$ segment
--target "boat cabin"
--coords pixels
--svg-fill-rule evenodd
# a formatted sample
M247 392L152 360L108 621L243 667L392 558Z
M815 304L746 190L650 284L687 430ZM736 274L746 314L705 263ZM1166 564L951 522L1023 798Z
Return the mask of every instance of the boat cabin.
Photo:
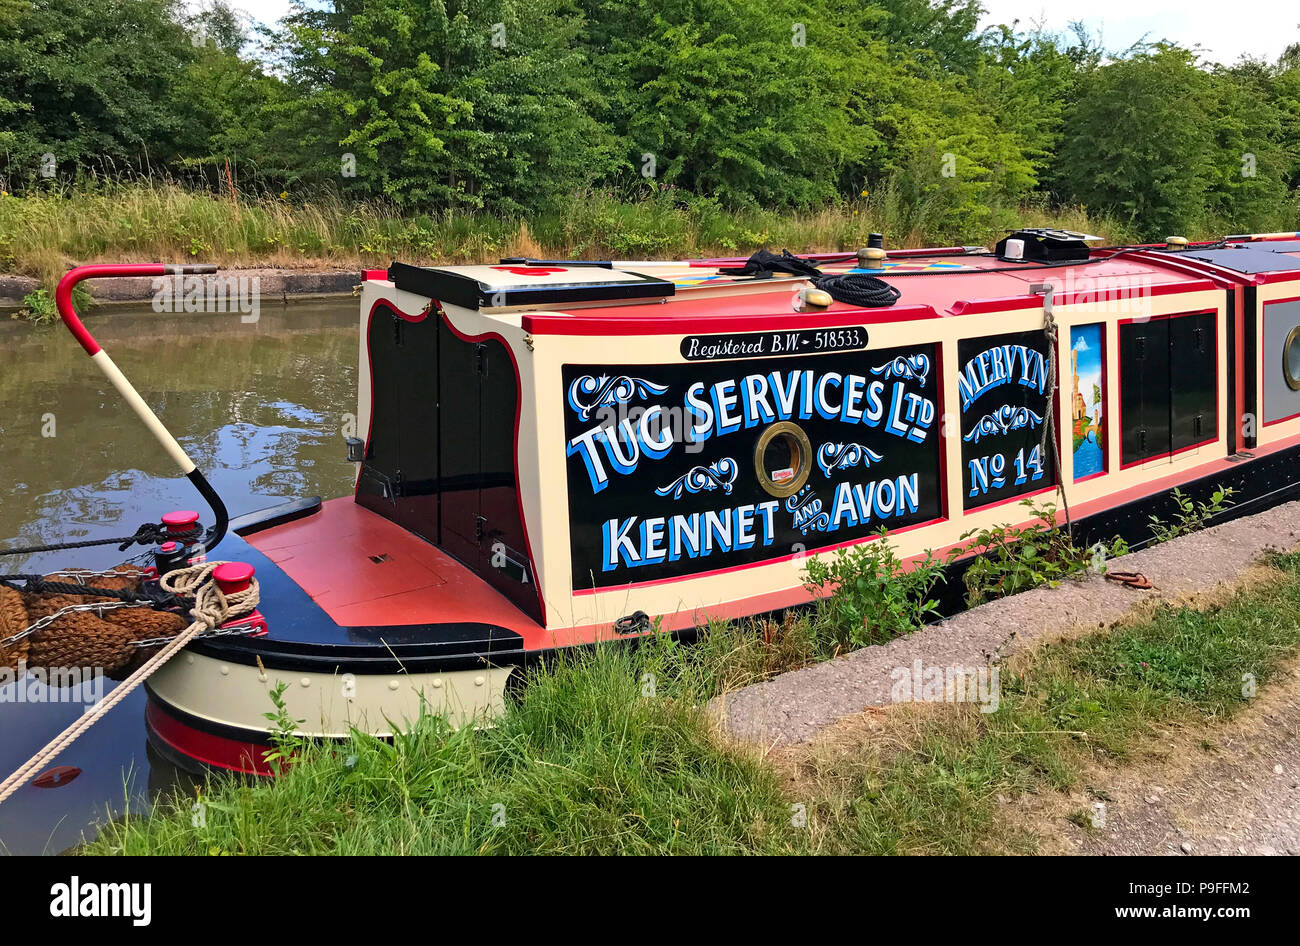
M1028 519L1020 500L1053 494L1061 481L1076 519L1216 472L1244 451L1268 450L1300 441L1300 239L1173 250L1157 247L1088 250L1062 262L952 249L894 253L867 270L849 253L817 260L824 274L871 273L900 290L895 304L871 309L840 302L812 309L801 296L808 279L778 272L765 278L725 273L746 261L584 263L508 259L497 265L426 268L398 264L367 279L362 292L359 418L360 463L355 499L328 505L327 517L347 502L427 544L426 558L452 559L459 580L437 574L459 613L471 607L463 570L506 600L537 645L591 638L637 612L659 619L666 630L808 601L801 575L807 556L874 539L883 527L904 557L955 546L970 529ZM447 601L425 588L426 608L405 600L430 624Z

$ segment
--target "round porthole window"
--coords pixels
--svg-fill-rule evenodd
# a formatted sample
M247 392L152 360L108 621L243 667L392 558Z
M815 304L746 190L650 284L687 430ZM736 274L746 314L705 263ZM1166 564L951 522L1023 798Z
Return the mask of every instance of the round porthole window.
M754 462L757 477L762 488L770 495L780 498L788 497L798 491L808 479L812 464L812 448L808 437L798 425L787 421L772 424L763 432L756 445Z
M1288 335L1283 346L1282 358L1284 375L1289 386L1293 390L1300 390L1300 326L1295 326Z

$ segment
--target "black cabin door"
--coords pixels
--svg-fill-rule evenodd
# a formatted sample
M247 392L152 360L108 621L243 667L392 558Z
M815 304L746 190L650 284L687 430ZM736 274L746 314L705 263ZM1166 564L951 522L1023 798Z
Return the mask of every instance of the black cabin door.
M1201 313L1169 318L1169 334L1171 409L1171 451L1178 452L1217 438L1217 402L1216 325L1214 313Z
M479 572L482 566L481 479L483 473L481 453L482 399L480 366L483 358L481 345L461 341L443 324L439 325L438 379L440 412L445 422L440 428L440 451L442 459L443 533L440 544L447 552Z
M439 536L439 469L438 446L439 411L428 380L431 366L436 364L438 341L436 325L428 318L419 322L408 322L398 317L397 322L398 340L393 384L398 413L397 433L399 482L397 492L395 522L435 545Z
M505 346L497 341L461 341L444 323L439 335L440 449L442 472L442 548L468 565L524 612L540 619L540 607L528 562L516 486L515 454L515 428L519 391L515 369Z
M1124 466L1169 453L1170 427L1169 351L1169 319L1160 319L1119 325L1122 411L1121 452Z
M1123 466L1165 456L1217 439L1217 358L1215 313L1197 313L1119 325L1122 424L1121 457Z

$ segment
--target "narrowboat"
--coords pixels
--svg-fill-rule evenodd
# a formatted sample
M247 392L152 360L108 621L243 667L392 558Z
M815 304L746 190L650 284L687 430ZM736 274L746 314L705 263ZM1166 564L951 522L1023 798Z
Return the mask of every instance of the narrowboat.
M346 448L357 469L354 495L322 502L310 497L234 520L215 557L251 564L260 585L264 634L197 639L148 680L147 732L158 751L182 763L266 774L268 690L283 680L288 710L308 736L337 739L353 727L381 735L427 708L467 725L501 712L511 675L553 650L652 633L685 633L707 621L775 612L810 602L803 574L807 557L880 538L881 528L905 560L958 547L969 530L1029 519L1021 500L1060 493L1078 536L1120 532L1173 490L1233 485L1244 511L1296 487L1300 444L1300 234L1230 237L1213 243L1104 247L1088 235L1038 228L1011 233L992 251L969 247L885 251L882 239L855 253L663 262L505 259L494 265L423 267L400 263L366 274L360 292L358 425Z

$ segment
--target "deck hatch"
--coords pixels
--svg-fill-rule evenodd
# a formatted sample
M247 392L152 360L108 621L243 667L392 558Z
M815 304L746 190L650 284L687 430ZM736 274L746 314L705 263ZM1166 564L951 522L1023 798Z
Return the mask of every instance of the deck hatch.
M473 309L497 309L522 306L553 307L574 303L651 301L673 295L676 289L672 282L637 273L601 267L573 265L484 265L429 268L394 262L389 270L389 277L397 288L445 303Z

